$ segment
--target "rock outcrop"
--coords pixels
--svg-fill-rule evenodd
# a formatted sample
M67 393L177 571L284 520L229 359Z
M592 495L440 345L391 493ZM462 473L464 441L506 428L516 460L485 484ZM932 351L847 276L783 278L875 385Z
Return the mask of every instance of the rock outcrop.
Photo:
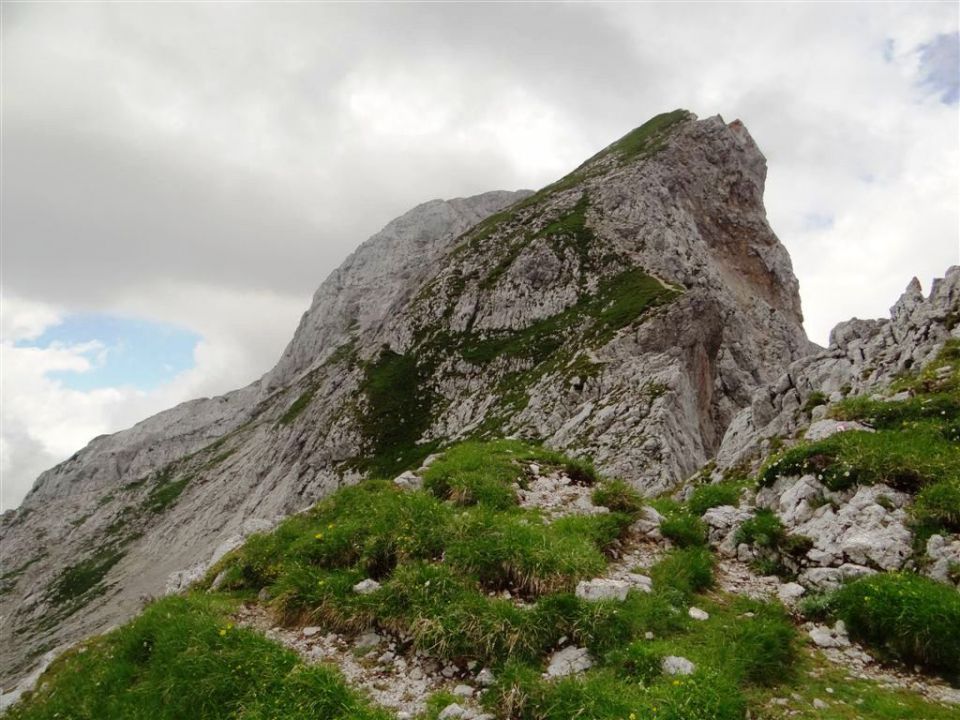
M769 440L774 437L791 438L817 418L806 414L804 407L815 392L827 399L839 399L847 394L868 394L887 385L898 375L912 369L919 369L931 360L947 339L960 336L960 266L952 266L943 277L934 281L928 298L923 296L919 282L915 277L892 308L890 319L864 320L854 319L839 324L832 330L829 347L802 357L791 364L786 372L773 383L757 389L748 406L733 419L724 436L716 458L718 467L723 469L756 459L769 448ZM821 438L825 427L809 429ZM847 422L847 429L855 429L855 423Z
M422 461L434 448L456 438L520 433L575 454L591 456L602 471L625 478L650 494L671 486L714 457L731 421L745 408L759 407L755 394L811 349L802 330L798 290L787 253L766 222L762 200L766 161L742 124L676 112L659 116L603 151L566 177L536 193L490 193L469 199L426 203L388 225L324 282L277 366L259 381L225 396L186 403L115 435L98 438L72 458L42 475L20 509L2 516L0 539L11 567L3 578L3 685L26 672L42 653L131 617L147 598L202 573L221 547L307 506L339 486L371 474L394 476ZM902 312L914 318L924 303L905 299ZM864 334L844 333L845 349Z
M723 440L712 471L713 478L753 472L765 457L768 484L738 506L713 507L704 514L711 544L727 557L772 562L812 590L833 590L852 578L886 571L915 570L944 583L957 585L960 562L960 538L948 525L921 530L914 510L922 484L951 479L951 470L929 471L923 481L897 483L897 458L895 445L881 453L888 477L870 478L874 484L853 482L832 485L824 473L834 461L817 450L821 470L782 471L784 456L770 453L773 442L788 447L797 442L817 443L842 433L856 433L855 437L876 432L869 420L825 418L847 397L866 400L895 409L912 403L922 408L929 404L935 422L950 423L947 407L956 402L953 380L957 371L955 344L960 335L960 267L950 267L943 278L935 280L927 298L915 278L892 309L890 320L852 320L838 325L831 335L831 347L795 361L777 382L756 390L752 403L733 420ZM738 541L739 527L759 511L769 511L782 527L784 548L753 547ZM905 420L878 428L889 433L908 432L918 422ZM936 467L935 452L952 452L953 435L946 435L947 449L930 446L926 460ZM847 460L845 478L857 471L857 456ZM948 404L936 413L937 399ZM908 371L913 371L918 383L909 382ZM899 386L889 387L898 376L904 379Z

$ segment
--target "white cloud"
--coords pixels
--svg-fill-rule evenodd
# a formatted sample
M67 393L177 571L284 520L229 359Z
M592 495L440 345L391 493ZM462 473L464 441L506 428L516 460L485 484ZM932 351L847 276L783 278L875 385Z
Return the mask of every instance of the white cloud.
M15 298L4 298L0 315L4 330L0 379L0 508L17 507L39 473L70 456L97 435L118 431L152 414L194 397L215 395L245 385L257 377L276 360L284 343L292 334L306 298L288 299L268 293L233 293L224 289L171 286L152 290L144 297L122 298L111 311L155 320L187 328L204 336L194 349L194 366L153 390L144 391L134 387L107 387L84 391L71 389L48 374L58 371L84 372L103 360L104 345L96 341L72 344L54 343L47 347L17 346L16 341L34 339L63 316L56 308ZM155 312L157 298L162 311Z

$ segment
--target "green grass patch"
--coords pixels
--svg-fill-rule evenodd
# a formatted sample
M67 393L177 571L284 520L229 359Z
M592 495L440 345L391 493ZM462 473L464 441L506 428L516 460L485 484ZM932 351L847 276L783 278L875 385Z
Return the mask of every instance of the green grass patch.
M102 582L108 572L123 556L123 551L113 548L105 548L83 560L62 570L47 590L47 597L54 605L73 605L81 603L86 598L103 590Z
M853 420L862 421L875 428L886 429L900 429L913 427L918 421L935 421L939 423L950 422L960 419L960 398L954 393L938 393L930 395L917 395L906 400L894 401L877 400L862 396L858 396L846 399L831 408L829 415L837 420Z
M477 365L487 364L498 358L516 358L541 363L578 337L594 345L603 345L619 330L633 323L647 310L670 301L678 295L679 291L665 287L658 280L638 269L632 269L616 275L601 282L595 295L584 296L573 306L555 315L539 320L520 330L490 332L482 336L469 335L457 341L461 356L467 361Z
M153 513L162 513L176 503L183 491L192 479L191 474L175 480L166 477L156 484L144 500L142 504L143 509Z
M706 545L707 539L707 526L699 517L687 512L673 512L663 519L660 526L660 531L664 537L670 540L677 546L681 548Z
M317 388L314 386L310 386L295 400L281 417L277 421L279 426L286 426L292 424L296 419L310 404L315 394Z
M558 453L516 440L495 440L487 442L471 441L461 443L446 450L443 455L432 463L423 474L424 487L440 499L449 500L459 505L483 504L494 508L503 509L516 505L517 501L513 485L526 482L525 466L532 462L558 467L583 475L594 475L591 466L564 457Z
M322 717L331 720L387 720L390 714L374 709L346 685L339 673L326 665L304 666L295 654L253 632L233 627L226 616L232 605L216 598L173 596L154 603L136 619L116 631L71 650L53 664L35 692L9 711L10 720L27 720L129 718L219 720L311 719Z
M743 522L737 530L734 538L737 544L745 543L768 549L775 549L783 543L787 535L784 527L778 516L772 511L768 509L759 509L753 517Z
M837 615L844 620L852 637L863 641L888 657L911 665L917 664L955 679L960 678L960 594L954 589L924 577L908 573L882 573L853 581L839 589L833 602Z
M426 370L420 367L413 355L401 355L384 346L377 358L366 365L360 391L366 401L358 417L361 432L364 438L365 459L361 463L364 469L374 474L383 476L392 475L423 459L436 445L417 444L431 423L431 412L434 396L425 383Z
M952 478L936 482L922 489L916 496L911 511L914 520L918 525L944 532L960 532L960 479Z
M509 489L530 462L557 469L565 467L569 459L551 451L507 440L486 444L471 442L452 447L429 467L426 491L404 492L385 481L369 481L339 491L306 513L289 518L271 533L256 536L210 571L208 579L222 573L221 588L248 594L269 586L275 608L283 622L316 624L353 633L371 625L410 636L419 649L448 659L468 655L491 662L507 651L535 658L564 634L599 646L630 634L617 607L588 605L570 595L578 581L603 573L607 563L606 553L625 535L633 517L617 512L593 516L569 516L547 524L538 513L516 507L514 499L490 488ZM382 588L366 596L353 592L352 586L368 576L382 582ZM535 604L523 608L498 596L504 589Z
M624 532L630 521L629 517L616 515L593 516L586 521L545 524L527 514L508 515L494 511L478 511L461 518L454 530L455 540L448 545L445 561L464 574L476 577L484 588L490 590L508 590L528 597L562 591L572 591L579 579L601 573L607 565L601 548Z
M760 472L759 481L760 485L771 485L779 476L813 474L831 490L843 490L858 484L866 485L884 483L899 489L914 492L924 486L940 479L960 477L960 447L944 438L940 427L930 422L918 423L905 429L872 432L854 431L840 432L820 442L802 443L788 450L771 461Z
M641 157L649 157L663 149L671 131L677 126L691 118L689 111L679 109L670 112L657 115L609 146L602 154L612 153L617 155L623 162L628 162Z
M808 397L802 408L805 413L811 413L814 408L827 404L829 400L825 393L818 391L813 391Z
M907 390L915 394L960 393L960 339L949 339L934 359L919 372L908 372L890 384L893 392Z
M697 516L701 516L709 509L721 506L738 506L741 491L744 486L744 481L732 480L700 485L696 487L687 503L690 512Z
M713 573L714 557L708 549L701 547L690 547L670 551L651 568L650 574L657 587L670 588L686 596L708 589L713 585L714 580Z
M594 504L608 508L612 511L634 517L638 516L644 507L643 496L626 481L615 479L603 480L592 494L592 500Z

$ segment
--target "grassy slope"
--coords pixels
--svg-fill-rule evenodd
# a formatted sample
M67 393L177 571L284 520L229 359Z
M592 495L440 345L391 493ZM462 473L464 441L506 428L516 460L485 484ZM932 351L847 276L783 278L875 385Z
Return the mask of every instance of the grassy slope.
M531 460L549 469L567 466L565 457L516 441L456 445L429 469L423 492L399 492L389 483L373 481L338 492L307 513L290 518L272 533L254 537L210 574L226 571L222 590L168 598L151 605L137 620L68 654L49 670L42 690L13 713L15 720L42 718L387 718L346 686L335 671L323 666L305 667L293 655L256 634L230 626L229 614L239 601L252 601L260 589L269 587L278 619L291 624L310 623L349 633L372 626L410 638L405 648L460 662L474 659L493 668L499 679L483 701L499 717L567 720L571 718L743 718L748 708L754 718L783 718L791 708L804 717L868 718L923 717L933 720L950 717L950 711L912 696L845 679L800 645L794 624L780 606L711 592L712 555L695 539L648 570L656 582L653 594L631 593L625 602L585 603L570 592L578 579L600 575L608 562L606 551L623 535L640 507L639 499L620 483L599 481L595 494L623 512L544 523L535 512L517 507L512 484ZM541 679L546 659L562 636L590 649L598 664L582 676L555 681ZM672 679L659 674L664 655L683 655L698 664L693 676ZM352 593L352 584L372 575L383 587L369 596ZM711 613L707 622L691 621L685 611L693 603ZM812 713L813 697L830 700L830 711ZM593 481L589 467L569 465L585 483ZM507 587L523 604L497 597ZM449 698L436 697L432 717ZM773 697L787 698L789 707L769 703Z

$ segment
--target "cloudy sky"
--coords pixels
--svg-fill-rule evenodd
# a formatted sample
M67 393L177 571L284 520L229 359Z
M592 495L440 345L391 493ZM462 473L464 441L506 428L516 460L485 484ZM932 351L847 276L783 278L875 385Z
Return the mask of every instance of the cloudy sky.
M657 112L679 108L745 122L768 158L767 206L772 225L794 257L810 338L825 344L830 326L851 316L882 317L914 274L925 285L959 259L958 12L957 3L649 4L515 4L31 3L2 3L2 387L0 447L3 507L15 507L39 472L70 455L98 434L115 431L176 402L245 385L267 370L278 357L319 282L360 242L398 214L427 199L544 185Z

